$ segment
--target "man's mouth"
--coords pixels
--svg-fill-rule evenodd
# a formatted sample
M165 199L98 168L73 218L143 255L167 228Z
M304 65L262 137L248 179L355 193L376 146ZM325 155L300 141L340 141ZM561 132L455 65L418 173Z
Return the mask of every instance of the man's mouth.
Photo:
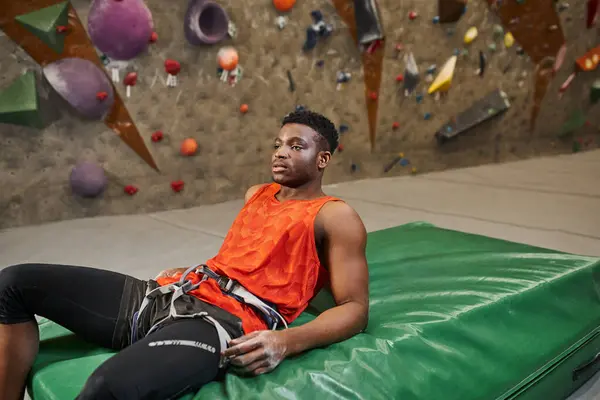
M287 166L286 166L282 164L273 164L272 167L272 171L275 172L281 172L287 169Z

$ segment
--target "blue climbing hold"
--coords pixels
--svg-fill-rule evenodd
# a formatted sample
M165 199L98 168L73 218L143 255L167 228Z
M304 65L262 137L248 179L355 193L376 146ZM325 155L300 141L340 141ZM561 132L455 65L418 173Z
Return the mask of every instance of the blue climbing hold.
M434 16L436 17L433 17L432 21L434 24L438 24L440 20L440 17L438 16Z
M423 96L422 94L417 94L416 97L417 104L418 103L420 104L423 100Z
M446 126L446 130L448 133L452 132L452 127L449 125Z
M343 124L342 123L339 127L339 133L344 133L348 131L349 129L349 127L347 125Z
M296 111L304 111L306 110L305 106L301 105L296 105L296 108L295 106Z
M424 119L427 120L431 119L431 113L428 112L424 114Z
M403 157L400 161L400 165L404 167L405 166L406 166L410 163L409 160L408 160L404 158Z
M325 63L325 61L323 60L319 60L316 62L316 66L321 67L323 67Z

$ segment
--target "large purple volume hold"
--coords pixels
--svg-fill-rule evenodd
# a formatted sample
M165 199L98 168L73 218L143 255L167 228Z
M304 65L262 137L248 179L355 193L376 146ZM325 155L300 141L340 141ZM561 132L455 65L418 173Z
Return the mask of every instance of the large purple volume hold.
M93 44L110 58L115 60L126 61L134 58L147 49L153 30L153 24L152 15L150 11L142 0L93 0L88 17L88 31Z
M114 102L114 96L113 87L105 72L98 67L93 63L87 60L79 58L65 58L52 63L44 67L43 72L50 85L79 113L85 117L91 119L104 119ZM100 93L105 93L106 97L99 96Z
M107 178L103 168L98 164L87 162L81 162L74 167L70 175L70 183L73 193L79 196L86 197L96 197L104 191L107 185Z

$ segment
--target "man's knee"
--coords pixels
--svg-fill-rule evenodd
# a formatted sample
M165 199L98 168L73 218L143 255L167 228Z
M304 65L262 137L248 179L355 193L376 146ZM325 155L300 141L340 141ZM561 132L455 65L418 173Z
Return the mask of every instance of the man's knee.
M28 280L28 275L31 268L31 264L21 264L7 267L0 270L0 323L5 324L9 324L25 322L35 318L27 311L23 303L23 293L20 291Z
M4 268L0 270L0 290L4 290L9 287L17 288L28 282L32 280L32 275L35 275L35 269L39 267L39 264L27 263L22 264L18 264L9 266Z

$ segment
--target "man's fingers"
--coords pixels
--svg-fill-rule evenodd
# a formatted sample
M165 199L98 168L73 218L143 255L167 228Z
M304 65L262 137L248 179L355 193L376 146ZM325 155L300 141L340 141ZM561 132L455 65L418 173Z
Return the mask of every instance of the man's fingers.
M247 353L233 358L231 360L232 365L239 367L246 367L256 362L265 360L267 356L262 348L259 348Z
M262 347L263 344L260 338L256 338L243 342L235 346L227 348L223 353L223 356L227 357L231 357L240 356L248 353L258 348Z
M251 333L232 340L228 343L232 346L236 345L243 342L247 341L259 335L260 333L260 331L255 331Z
M256 375L256 371L262 369L266 368L269 366L269 362L267 358L266 357L257 360L253 362L247 366L243 368L244 372L250 374Z

